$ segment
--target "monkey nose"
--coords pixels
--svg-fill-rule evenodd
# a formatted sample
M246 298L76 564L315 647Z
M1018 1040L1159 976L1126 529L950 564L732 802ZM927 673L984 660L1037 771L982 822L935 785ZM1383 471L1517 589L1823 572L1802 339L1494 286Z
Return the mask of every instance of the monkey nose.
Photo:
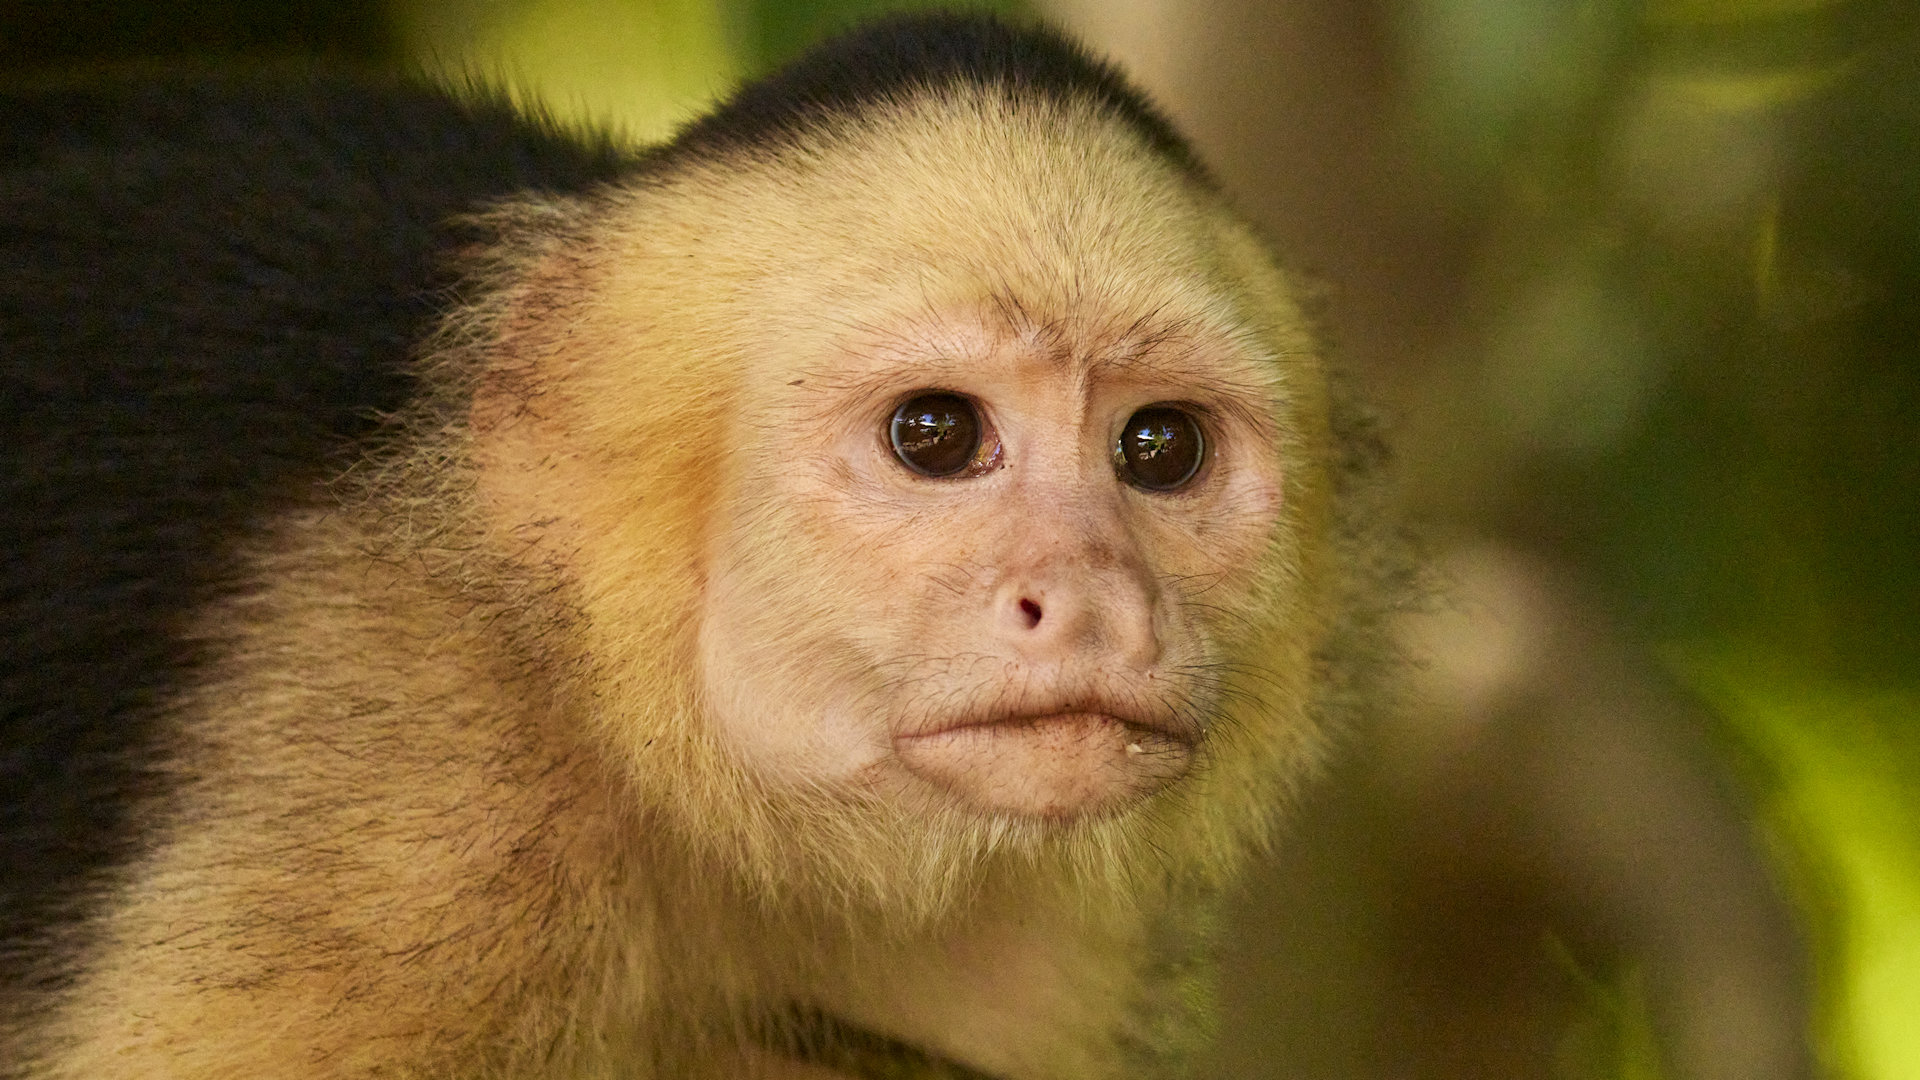
M1019 610L1028 630L1037 629L1044 616L1044 611L1039 602L1029 597L1022 597L1018 603Z
M1131 666L1148 666L1157 660L1159 651L1150 597L1143 590L1118 583L1093 581L1041 583L1025 580L1002 589L996 604L1000 636L1025 659L1045 663L1081 658Z

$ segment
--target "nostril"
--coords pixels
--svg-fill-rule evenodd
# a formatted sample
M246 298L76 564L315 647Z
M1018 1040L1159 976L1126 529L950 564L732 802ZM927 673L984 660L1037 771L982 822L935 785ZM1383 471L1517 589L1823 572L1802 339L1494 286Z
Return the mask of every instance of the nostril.
M1019 607L1027 622L1028 630L1036 627L1041 621L1043 613L1039 604L1030 599L1022 598L1019 603Z

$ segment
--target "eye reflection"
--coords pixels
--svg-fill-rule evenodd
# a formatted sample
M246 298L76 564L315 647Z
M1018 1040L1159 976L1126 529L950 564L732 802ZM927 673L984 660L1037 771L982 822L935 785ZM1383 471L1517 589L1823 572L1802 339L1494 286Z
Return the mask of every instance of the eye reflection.
M962 473L972 464L980 447L982 426L977 410L967 398L948 392L931 392L914 396L895 409L889 424L889 441L898 460L915 473L931 477L946 477Z
M1198 423L1187 410L1171 405L1152 405L1134 412L1123 428L1114 450L1115 467L1122 480L1148 491L1170 491L1187 484L1198 472L1205 458L1205 441Z

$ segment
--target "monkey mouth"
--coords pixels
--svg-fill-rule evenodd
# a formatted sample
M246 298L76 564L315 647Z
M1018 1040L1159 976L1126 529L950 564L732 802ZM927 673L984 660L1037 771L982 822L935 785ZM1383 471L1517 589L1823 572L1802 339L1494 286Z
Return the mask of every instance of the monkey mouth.
M1190 770L1202 733L1195 727L1168 719L1124 717L1111 712L1074 710L965 720L894 738L895 755L908 771L980 810L1044 818L1067 819L1116 811L1178 780Z

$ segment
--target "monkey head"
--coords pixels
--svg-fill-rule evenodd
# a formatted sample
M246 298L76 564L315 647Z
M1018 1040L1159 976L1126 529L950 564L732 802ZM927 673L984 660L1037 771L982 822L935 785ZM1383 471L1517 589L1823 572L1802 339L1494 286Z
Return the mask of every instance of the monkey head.
M578 701L626 771L638 804L726 866L753 868L769 887L798 875L835 882L834 895L913 898L934 909L989 864L1070 867L1075 880L1137 878L1144 867L1208 875L1230 866L1314 753L1313 655L1323 630L1324 400L1317 355L1279 271L1201 173L1103 101L959 84L926 86L850 115L805 116L805 149L745 152L696 125L645 179L566 208L502 214L516 254L502 286L452 336L475 345L471 437L482 511L495 537L564 580Z

